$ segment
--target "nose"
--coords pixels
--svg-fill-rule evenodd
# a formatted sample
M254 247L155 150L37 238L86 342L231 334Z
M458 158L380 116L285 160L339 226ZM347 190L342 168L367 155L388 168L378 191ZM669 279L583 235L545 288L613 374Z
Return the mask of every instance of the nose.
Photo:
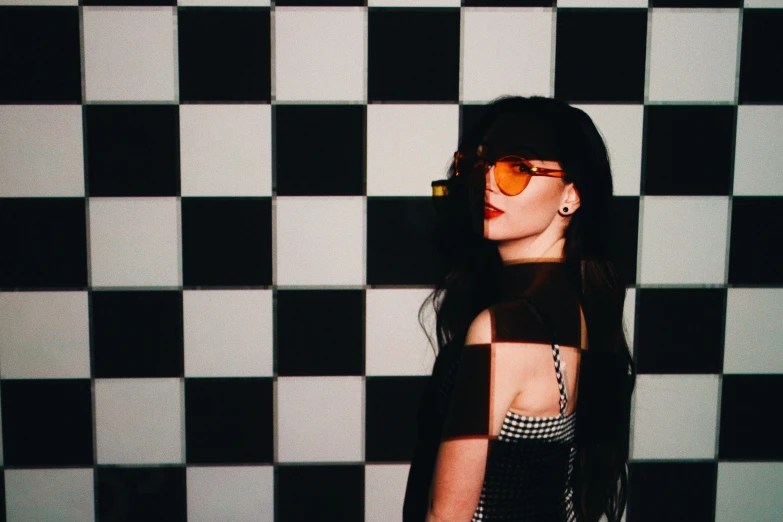
M496 193L498 190L494 174L494 165L490 165L485 168L485 188Z

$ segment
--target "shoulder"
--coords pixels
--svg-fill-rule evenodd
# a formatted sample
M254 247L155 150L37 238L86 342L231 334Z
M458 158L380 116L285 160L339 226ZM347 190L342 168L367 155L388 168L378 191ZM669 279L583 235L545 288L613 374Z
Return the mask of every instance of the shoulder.
M465 345L486 344L494 341L501 342L548 342L549 336L539 319L522 300L498 303L485 309L474 318L467 331Z
M469 327L466 336L465 345L486 344L492 342L493 338L493 314L491 308L487 308L481 312L474 318Z
M543 302L538 302L533 298L522 298L495 304L488 309L492 319L492 340L496 342L513 343L543 343L548 344L552 342L552 335L546 323L542 319L540 313L547 314L547 306L542 306Z

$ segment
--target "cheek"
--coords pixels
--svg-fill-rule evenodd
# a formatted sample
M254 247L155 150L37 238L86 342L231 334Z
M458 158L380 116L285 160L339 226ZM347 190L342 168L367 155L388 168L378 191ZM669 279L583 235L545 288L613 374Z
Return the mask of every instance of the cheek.
M552 183L545 183L550 180L539 178L534 178L524 192L514 197L509 197L507 201L507 209L517 217L534 221L544 220L548 222L552 219L553 215L557 210L561 195L561 189Z
M522 237L543 232L551 223L553 218L557 211L560 198L560 190L545 186L533 186L532 182L524 192L516 196L504 198L504 206L505 214L498 219L489 220L487 232L498 239L516 237Z

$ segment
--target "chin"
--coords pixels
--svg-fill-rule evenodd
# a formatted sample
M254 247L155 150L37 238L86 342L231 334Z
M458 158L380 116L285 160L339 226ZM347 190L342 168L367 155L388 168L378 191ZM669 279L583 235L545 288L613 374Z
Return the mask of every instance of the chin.
M485 223L483 235L485 239L496 242L514 241L530 237L530 236L535 234L528 231L511 231L499 229L493 229L493 227L489 226Z
M484 234L484 238L491 241L502 241L511 239L515 239L512 237L507 237L503 234L499 234L498 232L494 231L490 231L485 229Z
M493 220L485 219L483 224L484 234L484 238L495 241L509 239L509 234L504 229L501 223L498 223Z

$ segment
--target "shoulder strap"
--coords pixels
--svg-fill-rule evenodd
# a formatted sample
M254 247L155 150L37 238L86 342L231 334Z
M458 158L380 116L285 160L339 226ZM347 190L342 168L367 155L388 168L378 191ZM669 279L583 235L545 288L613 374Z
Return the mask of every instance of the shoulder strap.
M567 407L568 401L566 390L566 385L562 376L560 354L553 327L547 317L542 313L537 305L529 298L525 296L521 296L520 300L528 304L531 310L536 317L548 330L551 338L552 351L556 375L558 383L560 395L560 416L562 417Z

